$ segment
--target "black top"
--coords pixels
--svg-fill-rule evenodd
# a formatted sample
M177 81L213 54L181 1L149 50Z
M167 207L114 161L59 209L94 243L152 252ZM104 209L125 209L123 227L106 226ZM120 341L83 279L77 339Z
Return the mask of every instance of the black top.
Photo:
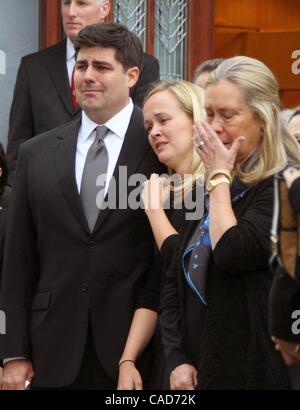
M160 251L164 269L165 272L169 269L177 247L180 242L180 238L179 234L174 234L167 237L163 243ZM178 209L173 211L172 215L169 218L170 222L175 230L179 232L183 224L185 215L185 211L181 209Z
M198 389L272 389L289 388L289 380L286 368L280 354L276 351L268 333L267 318L267 301L272 279L268 266L270 251L269 233L271 226L273 206L273 177L250 189L246 196L234 205L234 211L239 223L227 231L219 241L213 252L208 268L206 296L207 304L206 308L192 292L186 283L181 266L182 253L186 248L199 222L195 221L187 221L182 225L181 238L176 254L167 273L161 301L160 320L163 342L167 358L167 364L169 371L184 363L191 363L198 369Z
M169 382L169 376L166 365L164 350L162 344L160 328L158 325L156 331L154 338L154 359L152 367L151 384L151 389L156 390L164 389L169 390L170 387ZM163 242L160 253L163 267L162 282L161 287L164 287L166 273L170 267L173 258L176 253L176 249L179 245L180 241L180 234L175 234L170 236ZM166 213L172 225L177 232L179 232L183 222L185 214L184 210L178 209L179 210L167 211Z
M289 275L278 265L270 294L270 315L269 319L270 327L270 334L287 341L296 342L300 342L300 323L297 325L296 321L299 320L299 315L293 318L293 313L296 311L300 311L300 283L296 281ZM292 185L289 191L289 201L295 213L300 215L300 178L297 178ZM296 266L297 272L300 268L300 259L298 255Z
M300 177L293 182L293 183L289 191L289 200L291 205L293 209L296 214L300 214Z

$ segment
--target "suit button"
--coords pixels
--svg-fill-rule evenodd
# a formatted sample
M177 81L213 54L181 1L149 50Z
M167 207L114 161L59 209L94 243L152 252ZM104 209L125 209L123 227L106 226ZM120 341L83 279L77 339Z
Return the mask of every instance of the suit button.
M88 290L88 284L83 284L82 287L82 292L87 292Z
M90 241L89 243L89 247L90 249L94 249L96 245L94 241Z

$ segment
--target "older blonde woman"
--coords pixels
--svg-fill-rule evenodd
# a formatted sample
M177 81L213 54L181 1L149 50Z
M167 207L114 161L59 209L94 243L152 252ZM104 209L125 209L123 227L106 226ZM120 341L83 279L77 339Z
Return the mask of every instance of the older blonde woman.
M280 119L279 108L278 86L272 72L260 61L245 57L236 57L224 61L212 74L208 80L205 92L205 106L208 122L198 122L195 128L195 142L206 173L205 213L201 220L184 225L182 243L168 273L161 304L160 322L172 389L266 389L289 388L289 379L282 357L276 352L268 334L267 300L272 278L268 266L270 247L269 236L273 207L273 175L289 162L296 162L300 160L297 142L288 132Z
M167 180L153 174L150 180L145 184L143 195L145 210L153 231L158 248L161 253L165 272L169 268L173 256L180 240L178 232L185 219L186 213L194 213L193 202L191 200L191 209L187 209L187 197L191 198L192 193L197 200L195 185L202 180L203 168L201 161L193 145L193 126L194 122L205 118L203 90L191 83L183 81L161 82L153 88L146 98L144 105L144 113L145 125L148 132L150 143L159 160L169 168L174 186ZM154 366L153 388L168 388L168 383L164 367L164 356L160 349L160 343L158 343L158 353L156 362ZM170 214L165 208L165 199L171 208L177 208ZM203 198L200 184L199 188L200 196L199 203Z

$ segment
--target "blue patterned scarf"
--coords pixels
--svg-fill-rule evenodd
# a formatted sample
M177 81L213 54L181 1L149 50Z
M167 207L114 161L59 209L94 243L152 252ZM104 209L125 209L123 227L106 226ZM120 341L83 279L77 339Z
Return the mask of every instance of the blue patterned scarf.
M207 306L206 297L206 284L207 270L210 257L212 253L211 242L209 232L209 194L205 192L204 203L204 214L187 248L184 252L182 258L182 265L185 277L188 284L200 299L203 304ZM232 204L237 202L246 195L249 190L242 182L235 178L230 191L231 191Z

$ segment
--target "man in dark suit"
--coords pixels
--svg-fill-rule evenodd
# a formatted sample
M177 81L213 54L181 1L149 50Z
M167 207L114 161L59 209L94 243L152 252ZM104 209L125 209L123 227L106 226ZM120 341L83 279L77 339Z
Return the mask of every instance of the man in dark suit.
M22 58L16 82L10 116L7 151L7 155L10 173L9 178L9 184L13 183L18 152L21 143L35 136L52 129L69 121L73 118L80 116L80 108L73 104L72 93L72 76L75 60L74 42L79 31L87 25L105 21L110 11L110 0L104 0L62 0L61 8L63 25L67 38L59 44L41 51ZM153 82L159 80L159 67L158 60L152 56L144 54L139 81L131 90L131 97L134 103L141 106L145 94Z
M37 388L88 388L107 389L120 388L140 389L149 369L151 354L146 347L154 332L160 284L160 270L154 256L151 230L142 209L133 210L132 197L136 188L128 181L130 177L145 176L144 181L154 172L160 173L164 170L149 145L140 108L133 106L128 93L137 81L143 53L139 38L117 23L104 23L85 27L79 34L76 41L77 56L74 78L78 102L83 109L81 117L22 144L17 162L16 179L12 192L7 234L0 307L6 314L7 334L0 337L0 358L4 359L4 389L23 389L29 380ZM115 198L116 208L111 201L109 208L98 210L94 220L95 204L99 209L99 194L104 191L105 198ZM105 183L87 204L90 194L99 184L97 167L105 165Z

